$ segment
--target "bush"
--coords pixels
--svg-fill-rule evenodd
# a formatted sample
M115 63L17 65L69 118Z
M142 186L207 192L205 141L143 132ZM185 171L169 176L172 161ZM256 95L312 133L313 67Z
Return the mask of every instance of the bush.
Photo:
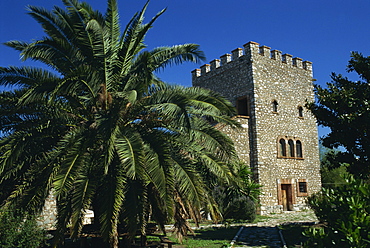
M224 210L224 217L225 219L246 220L250 222L254 221L256 217L256 206L254 202L248 197L244 196L241 197L237 199L234 199L230 202L227 205Z
M370 247L370 188L369 184L361 180L348 177L346 184L335 188L324 189L319 193L308 198L308 203L315 213L319 220L325 224L324 228L318 229L312 228L305 232L305 235L309 237L309 241L306 243L307 247L338 247L345 248L349 247L353 248Z
M0 248L36 248L40 247L45 244L46 239L46 235L45 231L38 227L34 216L22 217L25 216L17 211L0 211Z
M218 186L214 188L213 192L213 196L217 203L219 207L221 213L224 219L244 220L246 221L253 222L256 217L256 206L258 203L258 197L261 192L260 190L261 186L253 181L251 172L248 166L244 164L240 164L240 166L236 174L239 176L240 182L239 187L227 186L229 187L222 186Z

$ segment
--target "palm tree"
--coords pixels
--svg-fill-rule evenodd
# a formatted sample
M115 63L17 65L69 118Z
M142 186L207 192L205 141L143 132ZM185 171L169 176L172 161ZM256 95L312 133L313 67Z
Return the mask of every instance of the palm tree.
M57 198L57 244L70 223L72 237L76 238L81 231L84 211L93 208L103 238L110 241L112 247L118 247L119 226L123 226L131 239L138 231L145 236L145 227L149 219L155 221L164 231L164 223L173 218L180 237L188 231L186 218L191 217L197 221L201 209L207 207L217 217L215 202L210 196L211 182L220 181L235 185L234 168L237 158L231 140L224 134L213 127L215 122L238 126L230 117L234 114L234 109L229 102L215 93L205 89L168 85L155 76L155 72L168 66L179 64L187 61L198 62L205 58L196 44L187 44L170 47L159 47L149 51L145 49L144 38L154 22L165 10L161 11L147 23L143 22L148 1L141 11L134 15L121 34L116 0L108 0L108 7L105 15L93 10L90 5L73 0L63 0L65 9L55 6L52 11L32 6L28 7L30 15L41 24L47 36L34 42L10 41L5 44L21 52L22 59L40 61L51 68L53 72L41 68L23 67L0 68L0 85L11 86L11 90L1 92L0 97L0 179L0 186L7 186L3 208L15 206L31 213L40 212L49 192L53 192Z

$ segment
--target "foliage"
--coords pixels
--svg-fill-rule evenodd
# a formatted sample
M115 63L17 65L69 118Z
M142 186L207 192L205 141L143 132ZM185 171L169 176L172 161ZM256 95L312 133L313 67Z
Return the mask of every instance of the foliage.
M248 166L244 164L240 164L238 170L236 174L240 177L241 181L241 186L239 187L216 186L213 191L213 195L217 202L224 219L247 220L245 221L253 222L256 217L256 206L258 202L258 197L261 193L260 188L262 186L254 182L252 178L252 174Z
M46 241L46 233L42 229L38 227L34 216L27 216L23 220L23 215L18 212L14 211L0 211L0 247L5 248L37 248L44 245Z
M321 168L321 178L322 186L326 188L338 187L339 186L343 184L345 184L345 177L348 176L347 168L346 166L342 166L332 169L330 169L326 167Z
M6 202L5 208L13 206L34 213L40 212L46 198L52 188L56 196L58 213L56 243L61 240L69 224L72 239L80 234L85 209L93 209L102 236L114 247L118 247L118 232L123 229L131 238L138 232L145 236L145 227L150 216L164 232L164 224L173 219L179 235L185 235L189 229L186 219L191 218L197 221L203 208L210 206L213 218L218 218L218 213L210 193L210 180L227 185L239 185L234 174L237 158L232 141L211 124L215 122L237 127L238 123L230 118L236 112L230 102L210 90L167 85L155 76L155 72L169 66L188 62L198 62L205 59L197 44L187 44L168 47L159 47L148 51L144 42L145 35L164 10L144 24L144 16L148 3L130 21L121 33L116 0L108 0L106 15L93 10L89 4L75 0L63 0L66 9L55 6L52 11L32 6L28 7L29 13L44 29L46 37L32 42L10 41L5 44L21 52L22 59L40 61L54 71L30 67L14 67L0 68L0 86L10 86L11 90L0 93L0 132L4 134L0 140L0 187L7 186L8 191L1 196Z
M339 186L346 183L345 177L348 176L347 167L349 166L340 162L339 166L337 161L333 166L332 162L338 151L330 149L329 149L322 155L321 162L321 170L320 168L322 186L326 188L338 187Z
M303 245L308 239L307 237L302 234L307 230L307 229L311 227L311 225L295 223L293 224L284 224L279 226L279 230L281 230L282 234L283 237L287 247L291 248L296 247L294 248L303 247Z
M227 219L240 220L244 220L248 222L253 222L256 218L256 204L255 202L251 200L251 198L245 196L232 200L225 210L224 214L224 218Z
M365 247L369 247L370 243L370 186L367 182L351 177L347 177L347 184L334 188L323 188L321 192L309 197L308 203L313 210L320 221L327 225L323 228L312 228L305 232L305 235L310 237L306 247L349 247L354 248Z
M318 124L330 128L331 132L323 138L323 145L330 148L336 148L340 147L341 149L331 161L333 165L338 162L350 164L348 168L349 172L361 178L367 178L370 172L370 141L369 137L370 129L370 72L370 57L366 57L359 53L353 52L348 67L348 72L356 72L361 80L354 82L339 74L332 73L332 82L327 84L326 89L315 84L315 91L317 99L317 103L308 104L308 108L311 110L318 120Z

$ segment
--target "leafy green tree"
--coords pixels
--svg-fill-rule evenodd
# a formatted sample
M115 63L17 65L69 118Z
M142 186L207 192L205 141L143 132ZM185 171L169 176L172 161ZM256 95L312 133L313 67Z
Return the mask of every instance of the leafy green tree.
M345 177L349 175L347 171L347 164L337 162L335 159L337 155L338 151L334 149L330 149L322 147L320 147L320 157L321 167L320 169L322 186L326 188L330 188L337 187L341 185L346 183ZM336 161L333 165L332 161Z
M308 203L313 210L320 221L326 225L320 228L311 228L304 233L309 239L305 247L335 247L352 248L369 247L370 243L370 184L362 180L348 177L346 183L334 188L323 188L321 192L313 195L308 198Z
M42 247L46 242L46 232L39 227L37 225L35 217L31 215L23 215L18 211L13 210L9 211L0 211L0 247L5 248L35 248Z
M347 167L343 165L343 166L338 167L336 168L330 169L327 167L322 167L320 171L321 173L321 178L322 186L326 188L328 188L337 187L345 183L345 177L348 176Z
M352 81L342 75L332 74L332 82L327 84L326 89L316 84L315 88L317 99L317 103L311 103L308 106L316 117L319 125L325 126L330 128L330 133L323 138L323 145L330 148L336 148L340 147L342 149L331 160L332 165L339 162L349 164L348 171L358 177L364 178L368 177L370 172L370 141L369 137L370 129L370 69L370 57L366 57L359 53L353 52L348 67L348 72L356 72L361 79L358 81Z
M156 221L163 230L166 222L173 219L180 235L184 235L188 230L185 219L190 216L197 220L201 209L206 206L213 206L214 201L210 195L210 178L215 178L222 183L237 184L234 174L237 157L231 140L211 124L217 122L237 127L238 123L229 117L236 113L231 104L217 94L206 89L171 86L161 81L154 73L166 67L188 61L197 62L205 58L196 44L187 44L170 47L160 47L147 51L144 42L145 35L164 10L144 24L144 16L148 3L129 22L121 33L116 0L108 0L108 7L105 15L92 9L89 4L75 0L63 0L66 9L55 6L51 11L29 5L29 14L41 24L46 34L45 38L31 42L11 41L5 44L19 51L24 60L30 59L44 63L53 71L30 67L14 67L0 68L0 85L11 89L0 94L0 131L3 135L0 140L0 187L6 186L7 190L2 196L4 208L15 207L33 213L40 211L48 194L53 189L57 199L57 231L55 245L63 236L69 223L73 239L81 232L84 210L93 208L103 239L110 241L111 247L118 247L119 226L132 238L138 232L145 236L145 227L149 219ZM217 211L211 211L216 217Z

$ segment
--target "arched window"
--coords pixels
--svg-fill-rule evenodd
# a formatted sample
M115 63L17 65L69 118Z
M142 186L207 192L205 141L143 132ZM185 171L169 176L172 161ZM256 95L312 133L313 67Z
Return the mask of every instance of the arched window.
M289 157L295 157L294 144L293 140L289 139L288 143L289 149Z
M286 148L285 139L280 139L279 142L279 153L280 157L286 157Z
M300 140L297 140L296 143L296 153L298 158L302 158L303 157L302 148L302 144Z
M278 112L278 104L276 100L275 99L272 103L272 108L273 112Z
M303 118L303 108L304 107L300 106L298 108L298 116L301 118Z
M303 146L301 140L298 138L286 136L279 136L282 138L278 138L278 158L302 159L303 159Z

